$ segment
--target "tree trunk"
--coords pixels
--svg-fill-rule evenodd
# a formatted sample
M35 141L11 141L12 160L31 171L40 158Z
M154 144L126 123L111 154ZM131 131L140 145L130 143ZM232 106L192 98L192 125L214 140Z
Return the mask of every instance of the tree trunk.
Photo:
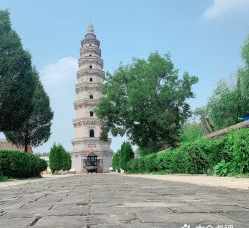
M24 142L24 148L25 152L28 152L29 141L28 138L28 131L26 131Z
M25 152L28 152L28 145L25 141Z

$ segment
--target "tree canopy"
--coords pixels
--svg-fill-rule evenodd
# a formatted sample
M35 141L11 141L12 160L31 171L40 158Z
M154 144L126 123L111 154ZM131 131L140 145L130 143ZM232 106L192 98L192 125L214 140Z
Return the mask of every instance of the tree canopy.
M141 59L136 59L129 65L121 66L112 74L107 75L104 91L104 96L98 106L96 111L98 116L102 119L104 123L114 136L118 135L127 135L131 142L143 148L150 148L153 152L166 146L175 146L179 139L180 130L183 123L190 115L190 106L187 102L187 98L193 98L192 85L198 81L197 77L184 73L182 77L179 77L179 73L168 55L162 56L157 53L152 53L147 60Z
M64 149L62 145L59 144L59 145L54 144L50 151L49 156L49 166L53 174L56 171L63 170L67 170L71 169L71 157L69 153Z
M34 90L34 82L32 79L32 72L31 57L28 52L23 49L20 39L15 31L11 28L11 24L9 15L8 11L4 11L0 10L0 109L1 113L0 118L0 131L6 131L18 129L22 124L29 116L32 110L32 106L31 101Z
M51 125L51 121L53 117L53 114L50 107L49 97L47 95L39 79L37 71L33 68L33 76L32 74L33 79L31 80L35 81L35 90L31 102L32 106L32 110L31 114L27 120L25 120L21 127L16 130L12 131L8 131L4 132L7 139L17 145L21 145L25 147L26 152L28 146L38 146L45 142L49 139L51 133L50 131Z
M127 142L124 142L121 146L119 158L120 160L119 159L120 164L119 164L121 169L123 169L123 170L127 171L128 167L128 165L127 167L129 161L134 158L134 154L131 144Z
M210 98L206 110L206 114L211 121L214 126L214 129L220 129L231 125L236 123L240 121L242 116L249 114L249 37L245 43L242 49L242 58L245 64L241 67L239 69L236 76L236 82L234 86L228 86L227 82L221 81L214 92L214 94Z
M194 122L189 122L184 124L180 138L182 143L192 142L202 137L204 133L204 132L202 128L200 123Z
M229 126L238 122L239 120L238 103L238 96L237 89L235 88L231 88L223 81L218 84L218 85L214 93L209 100L207 107L207 113L211 120L213 124L215 129L220 129Z
M239 96L240 110L241 115L249 114L249 36L242 49L242 58L244 62L244 66L239 69L238 74L237 85L239 93L238 96Z
M119 149L117 152L113 154L112 159L112 167L114 171L120 171L120 155L121 151Z

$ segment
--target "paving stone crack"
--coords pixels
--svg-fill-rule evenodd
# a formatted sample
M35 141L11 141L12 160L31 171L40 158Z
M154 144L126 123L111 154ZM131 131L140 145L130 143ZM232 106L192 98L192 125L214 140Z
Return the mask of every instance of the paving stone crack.
M29 226L34 226L42 217L41 216L37 216L30 224Z

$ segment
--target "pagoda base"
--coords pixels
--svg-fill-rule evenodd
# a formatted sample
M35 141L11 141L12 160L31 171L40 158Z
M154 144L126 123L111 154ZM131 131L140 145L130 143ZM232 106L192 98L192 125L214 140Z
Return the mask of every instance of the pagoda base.
M89 171L87 165L86 166L87 157L86 153L82 152L73 152L72 154L71 152L72 164L72 170L73 170L77 173L89 173ZM107 173L112 165L112 151L106 151L102 152L102 155L98 155L101 153L97 152L95 153L99 156L97 156L96 167L96 172L99 173Z
M92 160L92 159L96 160L96 172L102 173L103 172L109 172L109 170L112 165L112 150L110 149L111 139L109 139L106 141L102 141L98 138L83 138L79 139L74 139L73 142L73 152L71 153L72 161L72 170L76 171L78 173L85 173L89 172L89 168L87 164L87 160ZM90 157L92 156L96 158L89 158L89 155Z

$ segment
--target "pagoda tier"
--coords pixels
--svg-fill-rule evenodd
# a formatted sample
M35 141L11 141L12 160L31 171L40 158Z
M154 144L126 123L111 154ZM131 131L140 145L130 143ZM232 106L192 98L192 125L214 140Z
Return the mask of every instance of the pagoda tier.
M81 79L79 78L84 77L86 76L87 77L93 75L96 77L100 77L100 78L104 79L105 75L103 70L99 69L90 69L85 68L81 69L80 71L78 71L77 75L77 79Z
M82 65L89 64L89 65L93 64L97 64L101 67L103 67L103 60L98 58L99 57L95 57L91 56L92 57L87 56L85 57L83 57L79 59L79 66L81 67Z
M73 121L74 128L75 127L79 127L87 125L90 126L97 125L101 125L101 121L98 118L94 117L84 117L82 118L75 118Z
M103 85L100 83L92 83L84 82L86 83L80 82L82 83L77 84L75 90L76 94L80 94L82 92L87 91L91 91L93 90L102 92L103 88Z
M94 46L91 46L87 48L81 48L80 53L80 54L83 58L83 56L88 56L92 55L93 56L98 55L96 56L101 56L101 51L98 47Z

